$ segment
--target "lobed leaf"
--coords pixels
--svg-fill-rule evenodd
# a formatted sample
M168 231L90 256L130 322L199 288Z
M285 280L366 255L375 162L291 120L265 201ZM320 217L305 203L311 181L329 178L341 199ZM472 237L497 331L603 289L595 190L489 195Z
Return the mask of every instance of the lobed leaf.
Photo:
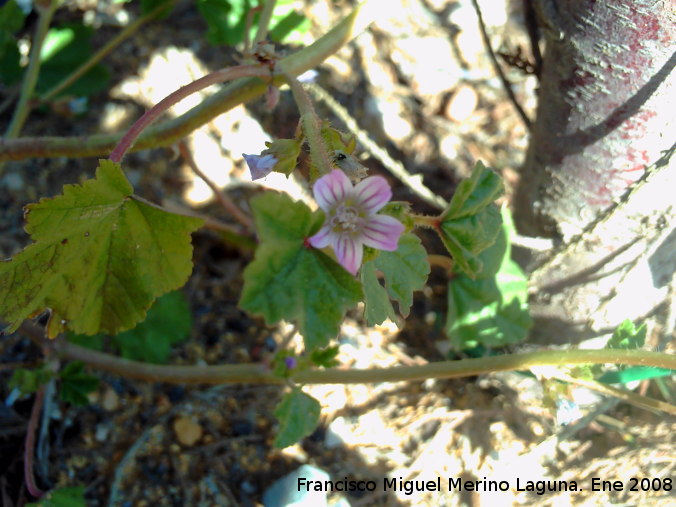
M381 284L378 279L376 273L375 261L369 261L364 264L361 269L361 278L364 290L364 305L365 303L364 315L368 325L370 326L382 324L388 317L391 321L396 322L397 316L386 290Z
M275 447L280 448L285 448L299 441L304 437L312 433L318 425L321 407L318 401L314 398L304 393L300 387L296 387L289 393L285 395L273 413L280 423L280 428L274 442Z
M71 403L77 406L85 406L89 404L88 395L98 389L99 381L97 377L84 373L84 363L79 361L75 361L68 364L59 374L61 380L59 394L61 400Z
M117 164L102 159L94 178L81 185L65 185L61 195L26 207L27 230L35 241L9 261L0 262L0 313L10 323L9 327L12 332L29 316L48 308L52 313L46 328L51 338L68 329L81 334L114 334L133 327L145 317L146 312L157 297L184 284L192 270L190 234L202 224L201 220L169 213L139 199L132 195L132 188Z
M457 266L473 279L480 276L483 269L483 262L478 255L494 243L499 233L502 222L499 210L493 202L503 191L503 185L499 176L479 162L474 168L470 177L460 183L448 207L440 217L440 234L442 241L454 259Z
M525 338L532 324L527 305L527 278L517 264L510 259L509 236L513 229L513 225L506 208L503 213L504 226L494 245L482 253L482 262L493 274L472 280L467 274L460 273L449 281L446 332L454 348L462 350L474 348L478 346L499 347L518 342Z
M613 349L634 349L643 347L647 332L646 324L644 323L637 327L630 319L625 319L616 329L608 342L607 347Z
M323 253L305 245L305 240L319 229L323 220L321 212L312 213L305 204L293 201L288 195L269 192L252 199L251 204L261 243L256 251L255 258L244 271L244 284L240 304L243 309L263 316L269 325L283 319L296 322L309 350L327 345L330 339L337 335L346 310L362 299L362 285L336 262Z

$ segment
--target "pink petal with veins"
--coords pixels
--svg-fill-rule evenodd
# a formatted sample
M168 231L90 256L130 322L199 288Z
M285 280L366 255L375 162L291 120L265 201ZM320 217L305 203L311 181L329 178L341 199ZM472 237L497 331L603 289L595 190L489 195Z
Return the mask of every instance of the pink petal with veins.
M335 242L336 237L328 223L325 223L320 229L317 233L309 238L309 243L315 248L321 249L326 247Z
M318 204L324 211L328 211L344 200L349 193L353 190L352 184L346 175L341 170L334 170L318 179L313 186L313 193Z
M393 251L397 249L398 241L405 228L399 221L392 217L384 215L379 215L371 217L363 229L361 239L365 245L381 250L389 251Z
M354 194L357 200L358 205L368 213L375 213L383 207L392 198L392 192L388 183L382 176L372 176L363 180L356 185L354 190Z
M361 264L363 256L363 246L360 242L349 236L342 234L334 245L334 248L338 262L349 272L355 276Z

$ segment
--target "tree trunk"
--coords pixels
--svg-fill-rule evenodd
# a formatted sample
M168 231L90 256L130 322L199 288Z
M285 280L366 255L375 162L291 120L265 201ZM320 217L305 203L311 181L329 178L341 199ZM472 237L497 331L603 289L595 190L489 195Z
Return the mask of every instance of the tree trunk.
M565 243L559 253L533 274L534 312L551 320L573 322L598 329L614 326L626 318L640 319L666 299L676 266L676 166L670 158L676 136L676 88L674 67L676 63L676 2L672 0L538 0L538 7L546 43L537 117L516 197L516 222L521 233L562 238ZM651 167L656 169L649 174L644 172Z

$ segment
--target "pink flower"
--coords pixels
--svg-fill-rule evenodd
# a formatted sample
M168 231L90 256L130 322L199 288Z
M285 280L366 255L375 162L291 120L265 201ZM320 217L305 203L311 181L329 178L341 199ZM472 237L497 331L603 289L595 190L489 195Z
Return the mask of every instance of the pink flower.
M391 189L385 179L379 176L368 177L354 186L341 170L334 170L316 181L313 188L315 199L320 207L325 213L326 219L320 230L308 240L314 248L332 247L340 264L355 276L363 260L363 244L380 250L393 251L397 249L399 238L405 228L399 221L392 217L376 214L392 197Z

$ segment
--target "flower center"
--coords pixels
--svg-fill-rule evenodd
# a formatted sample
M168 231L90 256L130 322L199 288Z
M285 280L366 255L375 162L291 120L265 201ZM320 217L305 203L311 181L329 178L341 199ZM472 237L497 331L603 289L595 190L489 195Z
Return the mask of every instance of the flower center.
M358 231L362 224L362 219L359 215L357 209L351 206L340 205L336 209L331 221L332 228L338 232L344 232L353 233Z

